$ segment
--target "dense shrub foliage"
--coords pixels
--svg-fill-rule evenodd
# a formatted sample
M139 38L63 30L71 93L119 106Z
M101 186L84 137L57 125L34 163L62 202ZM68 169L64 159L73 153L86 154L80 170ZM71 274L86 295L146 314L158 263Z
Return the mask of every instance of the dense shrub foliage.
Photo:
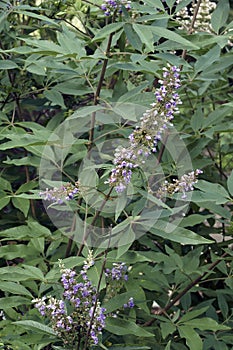
M19 350L79 349L176 350L233 350L233 318L232 237L233 157L232 85L233 3L227 0L131 0L34 0L1 0L0 5L0 137L1 163L0 186L0 262L1 300L0 349Z

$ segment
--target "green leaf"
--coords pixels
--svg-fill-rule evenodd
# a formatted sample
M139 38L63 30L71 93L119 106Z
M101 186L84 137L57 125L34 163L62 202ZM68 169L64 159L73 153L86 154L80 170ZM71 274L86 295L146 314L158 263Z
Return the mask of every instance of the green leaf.
M31 305L31 300L30 300L27 298L15 296L11 296L13 297L1 297L0 300L0 309L5 310L10 308L17 307L21 305Z
M227 186L230 194L233 196L233 170L227 180Z
M204 238L191 231L175 225L169 223L163 222L160 220L156 222L156 227L151 228L150 231L154 234L160 237L186 245L189 244L193 245L202 244L208 244L215 243L212 241Z
M0 248L0 257L5 259L10 260L17 258L23 258L34 255L35 254L35 250L33 253L33 250L25 245L24 244L20 244L16 245L14 244L10 244L12 245L2 246Z
M54 89L50 90L45 90L43 94L46 98L52 102L52 105L56 105L60 106L65 109L66 107L64 103L64 100L61 93L58 91Z
M200 337L191 327L187 326L181 326L178 328L181 337L186 339L186 343L189 349L192 350L203 350L202 341Z
M93 285L97 287L99 283L100 277L101 277L100 290L101 290L106 287L106 285L104 275L101 276L102 267L102 261L97 261L92 267L87 270L87 275L90 280L91 281Z
M118 259L124 254L128 251L132 244L132 242L131 240L128 244L124 245L119 245L117 249L117 259ZM127 230L126 234L128 239L129 232ZM130 227L129 230L131 229Z
M57 39L62 49L63 54L77 54L78 58L87 56L86 55L86 51L83 44L83 41L78 38L75 32L69 29L66 25L62 24L62 28L63 30L62 32L58 31L57 34ZM74 44L75 41L75 46Z
M8 292L12 294L17 294L31 297L31 298L33 297L31 293L23 286L17 283L13 282L1 282L1 290L7 292Z
M225 297L221 294L217 294L217 296L219 308L221 311L221 312L225 319L227 318L229 310L228 304Z
M205 54L199 57L196 62L194 66L195 74L196 74L202 71L205 71L205 69L212 65L215 61L218 61L220 57L221 49L221 48L217 45L212 48Z
M39 167L40 163L40 158L34 156L30 156L24 157L17 159L10 159L7 155L7 160L2 162L5 164L14 165L18 166L27 165L28 165L36 167Z
M124 23L120 22L116 23L112 23L105 26L99 30L93 39L93 41L96 41L100 39L108 37L110 34L116 32L123 27Z
M188 311L185 315L181 317L178 323L182 323L197 317L198 316L204 313L208 310L209 306L206 307L205 307L195 310L192 311Z
M30 200L28 199L13 197L12 200L12 202L15 208L16 208L23 212L24 216L27 217L30 206Z
M105 312L110 313L119 309L123 309L123 305L127 303L130 297L131 297L135 298L137 295L137 291L135 290L132 294L132 291L128 291L117 295L113 297L105 303L104 302L103 307L105 307L107 311Z
M176 326L171 322L161 322L160 325L162 336L164 340L170 333L172 335L176 330Z
M0 210L9 204L10 200L10 197L4 196L4 192L0 192Z
M33 180L31 181L30 181L21 185L15 193L18 194L22 193L27 192L35 188L36 187L38 187L38 182Z
M135 345L129 346L125 346L122 344L116 344L116 345L108 347L109 350L149 350L152 348L150 347L146 346L142 346L138 345L140 346Z
M0 189L12 192L12 190L11 183L7 180L2 177L0 177Z
M54 20L50 19L50 18L43 15L40 15L36 13L34 13L30 11L22 11L19 7L18 11L17 10L17 6L15 9L15 12L17 12L20 14L30 17L38 19L47 23L49 23L53 25L54 26L59 27L59 24Z
M219 0L216 8L212 14L211 19L211 25L213 29L216 33L219 33L220 29L225 25L229 15L230 10L229 1L227 0Z
M127 23L124 26L124 30L127 38L129 42L136 50L141 51L142 49L142 45L143 45L141 40L139 36L133 29L131 24Z
M115 214L115 221L117 221L117 220L121 214L124 209L125 209L128 199L126 193L127 192L124 192L120 194L117 199Z
M214 320L210 318L204 317L205 318L201 318L190 320L186 322L185 321L185 326L199 329L204 331L205 330L217 331L222 330L230 330L230 327L223 325L219 324Z
M46 227L42 225L38 222L33 220L34 221L28 220L28 229L30 230L30 234L35 237L35 236L40 237L51 237L51 233L49 229Z
M44 237L34 237L36 238L32 238L30 241L30 244L34 246L33 247L35 248L35 250L41 253L45 252L44 251L45 240Z
M0 70L4 70L11 69L19 68L19 67L14 61L8 60L0 60Z
M171 341L170 339L165 348L165 350L170 350Z
M153 334L138 326L133 322L132 322L117 318L108 317L106 320L106 325L105 329L109 331L111 333L118 335L127 335L129 334L140 337L154 337L154 334Z
M213 215L207 215L193 214L186 217L185 216L183 220L182 218L181 226L184 227L192 227L198 224L204 223L203 222L207 219L213 217Z
M41 270L38 268L34 266L26 265L24 263L23 267L24 269L24 273L28 275L29 278L31 278L39 280L44 281L44 276Z
M56 332L51 328L40 323L32 320L25 320L21 321L17 321L12 323L21 326L26 329L30 329L34 331L36 331L40 333L43 333L51 335L56 336Z
M177 34L173 31L157 26L149 26L145 25L133 24L133 28L137 31L143 31L144 37L146 34L146 32L150 32L149 31L155 35L160 37L161 38L165 38L172 41L179 43L184 48L194 49L198 49L198 47L192 43L181 36Z
M136 24L134 23L132 27L142 42L146 47L146 52L149 52L154 50L154 39L153 34L149 26L147 26Z
M46 69L43 65L42 67L39 63L33 63L29 65L26 68L27 71L33 74L44 76L46 75Z
M203 180L199 180L195 186L196 187L202 191L204 192L213 194L213 192L216 196L220 196L223 197L228 198L229 196L228 192L226 191L224 187L217 183L213 183Z

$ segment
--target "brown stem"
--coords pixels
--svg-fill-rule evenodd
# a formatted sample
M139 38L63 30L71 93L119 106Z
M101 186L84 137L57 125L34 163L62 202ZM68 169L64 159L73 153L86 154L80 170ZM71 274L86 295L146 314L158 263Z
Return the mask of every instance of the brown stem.
M65 258L69 257L71 250L74 236L73 234L69 239L66 249ZM74 214L73 219L73 220L70 232L71 234L74 231L76 223L76 217ZM79 201L80 203L80 198Z
M198 0L198 1L195 8L193 16L191 22L190 27L188 31L188 34L192 34L194 27L194 26L197 16L201 3L202 0ZM184 49L182 52L181 58L182 57L184 59L186 58L187 50Z
M210 265L207 271L202 274L202 275L198 277L193 281L185 288L169 303L162 309L159 310L157 314L158 315L166 314L167 311L177 302L190 290L197 284L211 271L221 262L223 258L225 258L228 254L226 251L221 257ZM154 318L150 320L143 324L144 327L151 326L156 320L156 318Z
M106 251L105 249L105 254L101 270L100 275L98 282L96 294L95 304L94 305L92 315L88 329L84 346L83 350L87 350L88 343L92 326L94 320L96 307L97 307L98 297L100 289L102 277L103 277L105 266L106 265L108 249L110 244L111 236L108 243L108 247Z
M95 6L101 8L101 6L94 3L88 0L82 0L85 2L93 6Z
M94 105L97 105L104 79L108 62L108 58L106 58L103 63L98 85L94 96ZM90 130L89 139L88 151L90 152L90 151L92 147L94 136L94 129L96 116L96 112L93 112L92 114ZM110 51L113 35L115 33L111 33L109 36L108 42L105 54L108 57Z
M102 203L99 209L94 216L90 225L94 225L106 203L109 199L113 189L113 187L111 187L109 192L105 197L105 198ZM85 243L86 240L90 233L90 231L86 230L88 231L84 234L83 241L78 251L77 256L80 256L84 247Z
M208 153L210 157L214 163L215 166L219 172L221 176L225 178L226 180L227 178L227 176L223 171L220 165L218 165L216 161L215 160L215 159L210 150L209 147L206 147Z
M69 257L72 247L72 246L74 235L72 235L69 239L66 249L65 258ZM72 224L70 232L73 232L75 229L76 220L76 216L74 215ZM78 207L80 207L82 202L82 198L79 198L79 199L77 203ZM79 211L78 209L75 213L77 215Z

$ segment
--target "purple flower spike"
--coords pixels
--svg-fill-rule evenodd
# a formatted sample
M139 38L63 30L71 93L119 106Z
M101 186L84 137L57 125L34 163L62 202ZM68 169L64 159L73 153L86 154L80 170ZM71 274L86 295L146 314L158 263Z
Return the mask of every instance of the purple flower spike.
M151 104L151 109L146 110L142 117L140 126L136 126L134 131L129 136L129 147L118 147L115 153L113 162L115 166L110 175L109 180L105 182L108 183L115 188L116 192L121 193L126 189L132 178L132 169L135 169L143 165L150 154L156 152L158 141L160 141L164 132L170 126L175 114L178 113L178 105L181 104L178 93L176 91L180 86L179 67L167 65L169 66L163 69L163 79L159 80L160 87L155 92L155 102Z

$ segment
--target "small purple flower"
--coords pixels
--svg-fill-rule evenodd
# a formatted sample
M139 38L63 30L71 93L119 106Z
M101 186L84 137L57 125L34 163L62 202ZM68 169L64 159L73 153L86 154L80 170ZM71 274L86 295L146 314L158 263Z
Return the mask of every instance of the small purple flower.
M40 192L40 195L44 200L56 203L57 204L63 204L65 200L68 201L74 199L75 195L78 193L79 189L79 183L75 181L75 185L71 184L72 183L67 183L59 188L55 187L52 189L48 189L48 188L44 191Z
M125 308L133 308L135 306L133 298L132 297L130 298L129 299L127 303L122 306Z
M131 1L127 0L115 0L117 1L111 0L103 0L105 1L101 6L102 11L104 11L104 14L107 16L112 15L116 10L120 15L122 12L122 8L124 5L126 10L131 10Z
M160 198L169 194L171 195L178 192L182 193L182 199L186 199L187 198L187 194L186 193L194 190L194 184L196 184L198 180L197 176L202 173L202 170L198 169L196 170L191 172L187 174L182 175L180 179L174 179L172 183L167 182L166 180L161 186L157 192L157 196Z
M134 131L129 136L129 147L118 147L114 155L114 160L113 162L115 166L110 175L109 180L105 182L108 183L115 188L116 192L121 193L125 190L131 181L133 170L143 165L150 154L156 152L157 150L158 141L160 141L165 130L170 126L175 114L178 113L178 106L181 102L178 94L176 91L180 86L179 67L168 65L168 68L163 68L163 80L159 79L160 86L155 92L156 101L151 104L151 109L146 110L142 117L140 126L136 126Z
M118 281L123 279L123 280L127 281L128 280L127 271L128 269L125 263L115 263L114 262L113 267L110 271L110 269L106 269L105 272L105 276L113 280L114 280Z
M82 337L86 337L90 333L90 340L88 340L88 346L90 346L98 344L98 337L105 325L105 309L100 307L100 303L97 298L96 286L93 286L86 273L89 268L95 263L90 253L81 270L80 274L76 274L75 270L63 268L65 266L60 264L61 270L61 283L64 289L63 296L64 299L56 299L52 297L38 299L34 300L35 306L43 316L50 318L52 325L58 336L62 338L67 344L73 346L74 342L78 343ZM76 332L78 328L80 332Z

